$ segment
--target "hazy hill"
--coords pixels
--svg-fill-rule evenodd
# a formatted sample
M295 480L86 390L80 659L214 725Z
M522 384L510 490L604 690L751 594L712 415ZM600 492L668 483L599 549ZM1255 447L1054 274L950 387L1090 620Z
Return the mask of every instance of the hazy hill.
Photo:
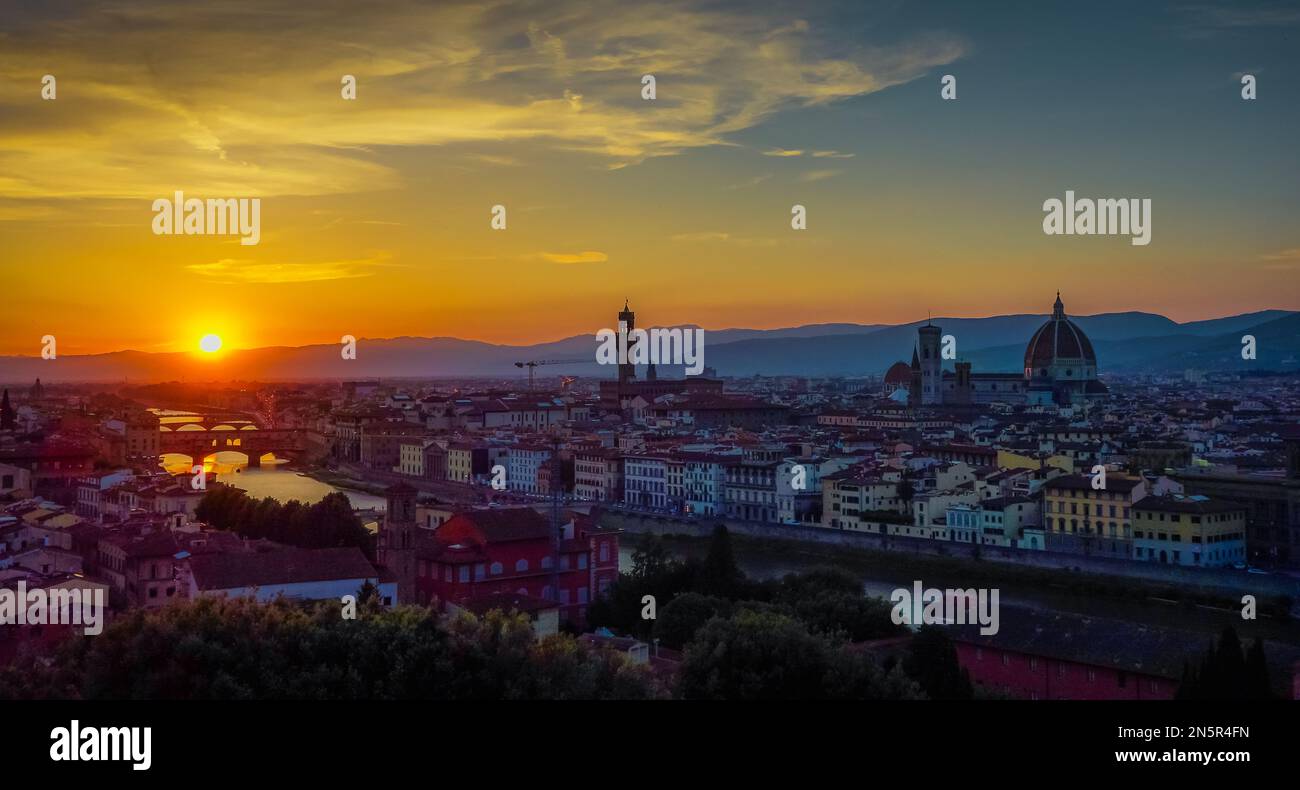
M337 344L230 351L213 360L189 353L150 353L127 351L96 355L65 355L51 362L32 357L0 357L0 381L24 385L39 377L46 381L272 380L325 378L472 376L523 376L515 361L565 359L565 363L538 368L539 375L573 374L602 377L612 374L594 363L594 333L541 344L514 347L448 337L360 339L357 360L342 361ZM1102 370L1159 370L1235 368L1250 364L1263 368L1296 368L1300 347L1300 313L1272 310L1180 324L1160 315L1132 312L1072 317L1094 342ZM705 363L724 375L880 375L893 361L909 361L920 321L902 325L821 324L768 330L728 329L706 332ZM1020 371L1026 342L1048 316L1022 314L975 319L936 317L932 321L957 339L958 357L971 361L976 371ZM1259 345L1258 360L1251 364L1240 359L1241 335L1254 334Z

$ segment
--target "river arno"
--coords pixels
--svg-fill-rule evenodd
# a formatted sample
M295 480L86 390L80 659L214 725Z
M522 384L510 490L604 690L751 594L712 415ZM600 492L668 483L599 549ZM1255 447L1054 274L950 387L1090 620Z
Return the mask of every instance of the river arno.
M280 502L286 502L295 499L307 504L315 503L331 493L341 491L347 496L354 509L384 509L386 504L382 497L358 491L343 489L298 473L285 466L283 462L264 457L261 468L247 468L244 454L235 452L222 452L209 457L205 462L205 468L217 475L219 481L244 490L252 497L258 499L270 497ZM165 455L163 465L171 471L181 470L190 463L187 456Z
M1261 637L1300 646L1300 624L1265 617L1252 621L1243 621L1239 611L1138 599L1084 595L1061 589L1009 582L999 587L1000 604L1114 619L1205 633L1209 639L1231 624L1243 638ZM898 588L910 589L916 579L912 571L901 568L891 570L888 561L875 561L856 556L837 558L829 556L823 546L802 547L794 542L778 545L733 536L733 553L740 568L753 579L773 579L819 567L834 566L853 572L861 578L865 595L887 599ZM708 548L708 539L664 538L665 545L676 557L702 557ZM620 547L620 570L629 571L640 536L624 533ZM971 587L960 580L928 575L920 578L926 587Z

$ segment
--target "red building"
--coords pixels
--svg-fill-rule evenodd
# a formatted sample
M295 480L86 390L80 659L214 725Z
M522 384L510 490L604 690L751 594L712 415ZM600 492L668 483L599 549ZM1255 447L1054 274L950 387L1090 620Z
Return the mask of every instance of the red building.
M529 507L520 508L473 510L454 515L434 530L415 528L413 563L408 563L405 534L412 526L387 517L380 536L379 563L398 578L399 592L413 587L413 602L423 604L465 603L504 592L557 602L561 618L583 627L588 605L607 590L618 577L618 531L600 528L589 518L576 513L563 524L556 541L548 518ZM388 514L405 513L401 500L412 494L396 487L389 492ZM414 566L413 585L407 586L401 568ZM409 594L404 602L412 602Z
M972 682L1017 698L1048 700L1174 699L1186 664L1197 666L1215 638L1214 634L1063 612L1002 605L997 634L981 635L977 625L948 626L960 665L968 672ZM1291 694L1291 671L1300 656L1300 649L1274 641L1265 642L1265 654L1277 694L1285 698Z
M1179 680L1114 667L956 641L955 645L960 665L969 672L972 682L1017 698L1032 699L1087 699L1098 700L1121 699L1172 699L1179 684Z

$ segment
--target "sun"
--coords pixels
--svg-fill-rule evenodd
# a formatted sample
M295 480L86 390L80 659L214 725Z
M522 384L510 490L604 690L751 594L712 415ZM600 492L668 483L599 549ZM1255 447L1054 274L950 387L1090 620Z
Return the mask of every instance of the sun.
M202 337L199 342L199 346L201 350L207 353L216 353L222 346L222 341L220 337L214 334L207 334Z

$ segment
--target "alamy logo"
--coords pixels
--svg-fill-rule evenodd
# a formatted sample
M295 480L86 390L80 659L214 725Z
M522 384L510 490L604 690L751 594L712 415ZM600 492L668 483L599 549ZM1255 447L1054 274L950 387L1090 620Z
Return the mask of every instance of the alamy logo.
M1131 235L1131 245L1144 246L1151 242L1151 198L1109 199L1076 198L1073 190L1066 190L1064 202L1054 197L1043 202L1044 217L1043 230L1046 235Z
M988 636L997 634L999 630L999 589L951 589L923 588L923 582L916 580L912 589L898 588L889 597L894 606L891 615L892 622L898 625L927 625L980 624L980 634Z
M626 321L619 321L619 330L600 329L596 336L600 344L596 352L597 364L613 365L632 364L685 365L687 375L699 375L703 370L704 329L692 329L674 328L633 329L628 331Z
M260 237L260 198L201 199L197 198L185 198L182 191L175 191L173 201L162 198L156 199L151 206L155 214L152 224L154 235L239 235L241 245L250 246L258 244Z
M50 737L53 742L49 753L52 761L130 761L134 771L148 770L151 766L151 727L80 727L79 721L74 719L68 727L57 727L51 730Z
M0 589L0 625L82 625L84 635L99 635L103 630L105 606L103 588L86 589L76 588L41 588L27 589L26 581L19 581L14 589Z

